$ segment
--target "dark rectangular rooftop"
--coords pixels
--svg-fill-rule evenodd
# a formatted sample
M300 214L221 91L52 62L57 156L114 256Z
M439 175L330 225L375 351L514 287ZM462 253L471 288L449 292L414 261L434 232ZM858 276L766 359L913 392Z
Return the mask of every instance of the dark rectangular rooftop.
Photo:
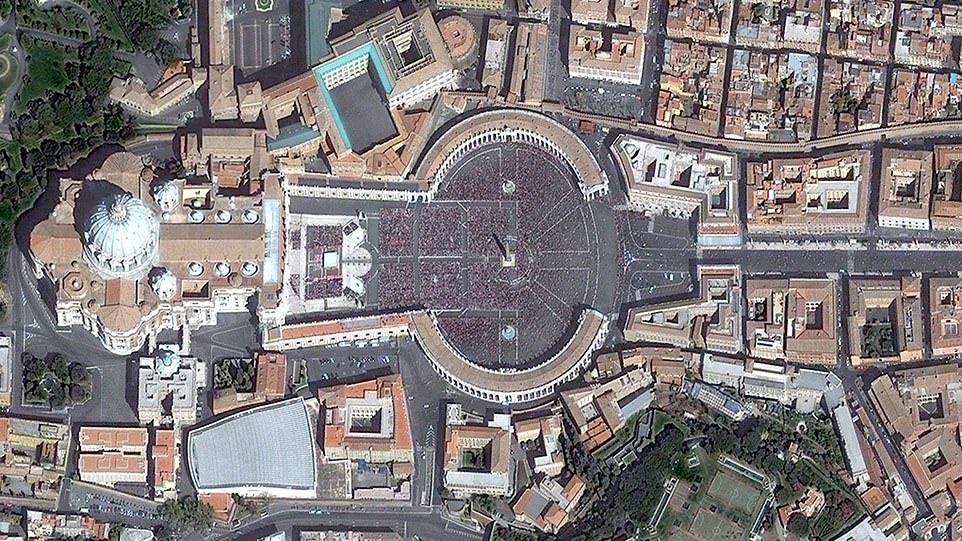
M380 143L396 136L398 132L385 101L370 70L362 75L354 78L331 90L331 95L337 112L343 123L349 139L349 146L354 152L361 153Z

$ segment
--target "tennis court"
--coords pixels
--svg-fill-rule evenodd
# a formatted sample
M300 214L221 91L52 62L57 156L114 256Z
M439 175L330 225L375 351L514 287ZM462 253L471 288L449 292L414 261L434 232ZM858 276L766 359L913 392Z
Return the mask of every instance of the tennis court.
M695 516L690 529L693 534L699 538L714 541L738 541L743 535L746 529L741 527L725 517L706 508L699 508Z
M751 515L757 511L763 497L762 488L748 483L731 473L724 471L719 471L712 480L707 493L710 498L716 501L728 510Z

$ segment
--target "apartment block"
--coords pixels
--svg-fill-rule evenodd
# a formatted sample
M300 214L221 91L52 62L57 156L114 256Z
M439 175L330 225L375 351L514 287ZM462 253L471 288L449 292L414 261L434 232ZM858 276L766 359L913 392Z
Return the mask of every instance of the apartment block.
M13 368L12 361L14 354L14 347L13 342L10 336L0 336L0 406L9 406L11 403L11 387Z
M734 2L730 0L670 0L668 4L667 18L666 23L667 33L670 38L685 38L714 43L725 44L729 43L731 38L731 26Z
M918 278L906 277L899 279L852 279L849 283L849 302L847 320L848 343L851 362L856 366L869 363L886 362L902 362L922 359L924 335L922 324L921 282Z
M505 0L439 0L437 3L438 7L470 10L491 11L504 11L505 7Z
M942 73L912 70L898 68L893 71L889 95L888 122L889 126L958 117L960 112L960 99L962 99L962 82L956 72Z
M823 137L877 128L882 125L882 105L885 98L885 72L884 67L842 60L827 59L823 62L818 132L818 136Z
M693 43L666 40L664 44L663 66L659 81L659 91L657 97L656 124L694 133L713 136L718 135L720 127L726 60L725 49Z
M579 388L562 391L561 400L575 428L580 442L589 450L599 448L613 438L615 433L623 427L631 417L647 409L654 402L654 394L652 388L653 380L649 372L637 368L626 370L603 382L596 382Z
M188 71L186 67L181 71L174 73L162 81L154 89L148 89L144 81L132 75L125 79L114 77L111 82L108 95L109 99L142 116L151 117L161 115L192 96L207 81L207 69L192 69Z
M953 36L959 33L951 24L946 26L941 8L929 5L901 2L897 19L897 29L895 38L894 57L897 62L926 67L949 67L958 64L958 54L952 47Z
M157 429L154 433L154 442L151 448L151 457L153 468L153 484L155 499L162 501L173 494L176 495L176 478L179 462L175 432L170 429Z
M605 0L571 0L571 19L579 23L626 27L640 31L646 31L648 24L649 0L614 0L613 4Z
M629 84L640 84L644 62L644 41L641 34L633 31L619 32L608 30L594 30L583 26L572 24L569 29L570 35L568 47L568 70L571 77L604 80Z
M907 229L927 230L931 227L929 218L933 171L933 153L929 151L912 151L886 147L882 152L882 171L881 182L878 198L879 207L878 214L878 226L885 227Z
M710 353L702 353L700 363L700 375L705 383L716 385L723 385L734 389L743 396L777 401L802 413L811 413L819 408L826 393L842 395L841 380L830 371L801 368L758 359L741 359Z
M742 351L743 322L741 278L737 267L700 267L698 276L699 295L694 298L636 307L628 309L626 328L623 332L627 341L651 342L685 348L693 348L734 353Z
M89 515L59 514L29 509L25 511L27 539L41 541L65 539L107 539L109 525Z
M888 61L894 10L894 2L887 0L828 0L828 22L826 36L826 50L831 55L852 57L863 60Z
M556 534L569 520L570 516L577 507L585 491L586 486L579 476L573 473L563 485L553 479L546 478L537 483L525 488L518 497L512 507L516 520L527 524L545 532Z
M962 146L946 145L936 145L934 149L935 159L935 174L932 198L931 223L932 229L958 231L962 230Z
M527 457L532 465L532 471L551 477L560 475L565 465L564 454L560 442L560 438L563 432L563 420L560 410L513 421L515 436L526 450Z
M620 351L622 366L626 367L637 366L651 374L656 385L681 385L686 377L687 368L691 362L692 354L676 347L656 346L643 346Z
M700 381L689 381L685 381L684 388L686 393L689 397L702 403L708 409L729 417L732 421L739 422L749 417L750 413L749 409L735 398L719 388Z
M450 404L447 411L445 433L443 465L445 487L456 495L487 494L493 496L509 496L513 491L513 468L511 454L512 430L510 415L504 414L495 414L492 420L486 424L465 421L460 414L460 405Z
M962 413L957 396L962 385L962 373L956 363L900 371L880 376L872 382L869 396L889 432L893 434L913 478L937 516L944 516L953 508L952 496L959 494L959 481L962 476L962 453L958 433Z
M8 484L25 487L25 496L32 499L56 501L59 496L62 478L65 472L70 451L71 434L69 426L49 421L42 421L13 417L0 417L0 475L4 476Z
M237 90L239 113L240 120L245 123L252 123L256 121L260 115L263 104L263 95L261 82L256 80L237 85Z
M760 2L739 2L736 18L735 42L740 45L769 48L793 48L800 49L813 53L819 52L821 42L823 15L823 4L821 0L767 0Z
M702 243L738 238L740 233L736 179L737 159L733 154L669 144L640 138L626 134L618 137L613 144L614 155L627 183L628 206L634 211L665 212L677 216L698 215L698 239Z
M836 233L857 233L865 230L867 217L868 179L870 172L870 152L862 150L827 155L797 158L780 158L748 163L746 196L747 226L749 233L775 233L785 235Z
M958 277L931 277L928 284L929 288L928 309L930 316L930 327L929 344L933 356L952 355L962 353L962 280Z
M518 22L514 28L514 47L512 54L511 70L508 89L508 100L514 102L522 102L536 105L541 103L545 98L545 75L547 63L548 35L548 29L546 24L538 22Z
M231 120L238 119L239 113L238 96L234 81L234 65L217 65L208 67L208 107L211 121Z
M414 453L405 392L399 375L390 375L352 384L340 385L318 390L318 400L323 406L324 431L323 446L327 460L364 460L371 463L390 463L394 462L414 464Z
M482 87L494 95L500 95L505 84L505 76L506 68L510 54L509 48L510 44L510 33L512 28L505 19L489 18L488 22L481 78Z
M735 49L732 56L731 75L725 108L724 133L725 137L737 139L755 139L785 142L810 139L812 134L812 124L818 77L818 60L810 55L795 53L779 54L753 50Z
M107 486L113 486L118 483L129 483L146 484L148 467L147 452L148 429L139 427L104 427L82 426L79 431L79 449L78 470L82 480Z
M746 325L745 332L749 354L762 358L833 364L838 360L838 349L836 333L837 324L835 282L829 279L766 279L750 278L745 281L747 302Z

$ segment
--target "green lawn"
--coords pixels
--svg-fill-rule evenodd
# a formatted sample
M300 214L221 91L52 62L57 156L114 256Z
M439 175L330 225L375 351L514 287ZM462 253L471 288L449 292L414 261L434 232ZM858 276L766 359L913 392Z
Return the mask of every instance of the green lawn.
M11 45L12 37L10 34L0 35L0 96L6 93L19 74L19 72L16 60L9 51Z
M722 515L704 508L699 508L695 516L690 529L691 533L696 534L698 539L705 539L713 541L733 541L741 539L744 537L745 526L736 524Z
M681 506L676 503L674 508L670 507L656 526L660 539L669 535L674 539L692 540L697 539L713 541L742 541L747 530L763 504L767 492L761 486L718 464L718 457L710 456L700 447L696 452L701 462L697 476L687 481L679 481L689 487L689 492L683 497ZM674 516L666 520L672 511Z
M28 57L27 64L27 76L17 98L16 106L17 112L22 112L32 100L48 95L53 91L61 90L66 87L69 82L66 71L67 54L61 47L38 40L24 46Z
M672 425L683 433L686 438L690 436L691 429L688 426L660 410L656 410L652 428L652 437L654 437L661 433L664 428L668 425Z

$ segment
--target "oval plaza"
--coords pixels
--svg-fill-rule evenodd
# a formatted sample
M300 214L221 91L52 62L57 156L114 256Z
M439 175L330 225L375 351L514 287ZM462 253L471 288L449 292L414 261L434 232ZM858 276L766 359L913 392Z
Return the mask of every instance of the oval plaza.
M400 336L413 338L421 347L434 370L451 385L465 393L491 402L516 403L538 400L551 394L561 385L578 377L590 361L592 352L603 344L607 336L609 322L603 307L593 308L590 294L568 300L563 291L557 294L572 304L566 307L571 315L553 334L554 343L523 356L520 363L499 363L495 350L481 348L468 353L460 346L464 343L447 333L453 319L449 310L433 309L428 305L421 309L367 316L356 315L275 326L264 330L263 345L267 349L289 350L395 338ZM425 191L418 198L429 211L434 205L445 206L447 199L469 199L468 193L476 190L460 178L447 182L454 174L463 176L464 165L475 156L503 148L531 148L547 159L557 159L561 170L567 170L575 192L573 205L579 206L608 191L608 179L585 144L570 129L542 114L520 109L498 109L466 114L440 135L420 159L414 174ZM512 259L525 249L524 235L513 230L496 241L497 249L487 254L501 260L500 268L523 264ZM500 342L539 333L535 328L524 328L524 322L505 324L500 319ZM480 297L488 294L489 288L478 289L470 278L466 295ZM509 296L515 295L511 280L496 284ZM495 193L492 198L498 206L506 205L502 195ZM382 235L382 258L387 256L386 242ZM518 206L541 204L520 200ZM383 268L379 276L384 289L385 272ZM487 312L468 308L468 314ZM502 169L510 164L501 157ZM541 189L533 183L532 193ZM477 321L477 315L464 321ZM381 228L388 227L382 219Z

